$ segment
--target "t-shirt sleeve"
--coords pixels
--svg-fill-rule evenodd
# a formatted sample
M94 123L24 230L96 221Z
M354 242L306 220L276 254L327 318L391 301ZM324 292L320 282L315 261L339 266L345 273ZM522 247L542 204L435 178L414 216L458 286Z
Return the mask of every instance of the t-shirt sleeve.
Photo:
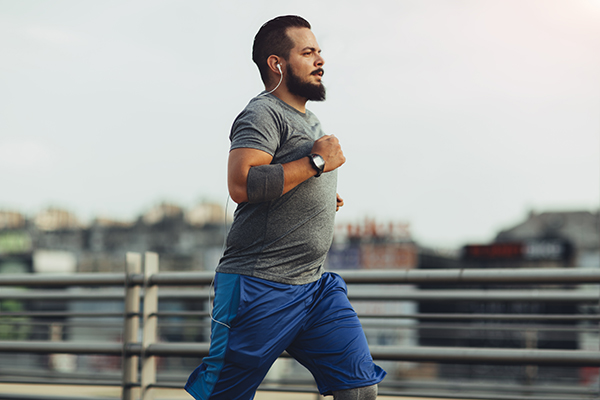
M280 129L280 125L277 117L273 109L264 104L250 104L247 108L240 113L234 122L232 127L230 136L231 144L230 150L238 148L251 148L264 151L274 156L276 151L279 146L281 138Z

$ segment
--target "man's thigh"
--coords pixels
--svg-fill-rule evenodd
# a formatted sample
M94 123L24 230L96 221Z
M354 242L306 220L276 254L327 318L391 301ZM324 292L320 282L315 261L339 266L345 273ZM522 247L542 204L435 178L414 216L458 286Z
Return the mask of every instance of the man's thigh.
M213 322L212 329L210 354L190 377L185 389L197 399L252 399L256 389L277 357L288 347L303 324L308 296L300 286L296 287L233 274L216 274L214 319L224 324Z
M309 321L299 333L294 341L287 349L290 354L311 371L322 394L330 394L335 391L368 386L379 383L386 374L379 366L375 365L371 356L363 329L357 316L347 297L346 285L337 274L327 274L322 277L321 288L314 298Z

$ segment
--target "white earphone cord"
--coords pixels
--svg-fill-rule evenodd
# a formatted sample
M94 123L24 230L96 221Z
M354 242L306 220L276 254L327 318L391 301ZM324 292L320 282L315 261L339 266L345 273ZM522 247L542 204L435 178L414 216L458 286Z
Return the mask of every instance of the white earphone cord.
M214 282L215 278L214 275L209 288L208 295L208 301L209 315L211 320L229 329L231 329L229 325L217 320L213 317L212 312L211 293L214 287ZM224 241L222 249L221 257L223 255L225 250L227 237L227 212L229 200L229 194L226 201L225 209L224 226Z
M211 293L214 287L214 275L209 288L208 297L209 315L212 321L217 323L230 329L230 326L222 322L217 320L213 317L212 312ZM225 210L224 229L225 230L223 247L221 256L223 256L225 249L226 245L227 233L227 210L230 197L228 195L226 202ZM259 96L263 96L272 93L281 85L283 78L283 73L280 64L277 64L277 67L280 72L280 78L279 82L274 89L268 92L262 94Z
M281 74L280 73L280 78L279 82L275 88L268 92L262 94L259 96L262 96L273 93L280 85L282 83L283 75L282 70L281 72L281 67L278 63L277 65L277 69L278 68Z

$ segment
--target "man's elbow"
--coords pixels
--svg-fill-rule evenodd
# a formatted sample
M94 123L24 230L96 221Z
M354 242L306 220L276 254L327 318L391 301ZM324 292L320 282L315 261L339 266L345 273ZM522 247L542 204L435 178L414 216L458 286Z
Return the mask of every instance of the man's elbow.
M248 202L248 197L246 187L236 186L232 186L234 187L229 187L229 191L230 197L235 203L239 204L244 202Z

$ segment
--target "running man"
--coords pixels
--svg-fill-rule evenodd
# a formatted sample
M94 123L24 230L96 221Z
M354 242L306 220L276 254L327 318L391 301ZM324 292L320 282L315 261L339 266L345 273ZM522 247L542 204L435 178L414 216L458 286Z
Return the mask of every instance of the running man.
M273 363L285 350L312 373L321 395L333 395L334 400L374 400L377 396L377 385L387 373L373 363L362 327L347 297L347 287L338 275L324 271L323 264L333 239L335 213L345 203L337 193L337 169L346 162L337 137L323 134L319 120L306 107L306 101L324 101L325 89L322 83L324 60L309 22L298 16L282 16L266 22L254 37L253 60L258 67L266 90L251 100L235 120L230 133L231 146L228 162L228 185L230 196L238 205L226 243L226 249L216 270L210 353L190 376L185 388L195 399L250 400Z

